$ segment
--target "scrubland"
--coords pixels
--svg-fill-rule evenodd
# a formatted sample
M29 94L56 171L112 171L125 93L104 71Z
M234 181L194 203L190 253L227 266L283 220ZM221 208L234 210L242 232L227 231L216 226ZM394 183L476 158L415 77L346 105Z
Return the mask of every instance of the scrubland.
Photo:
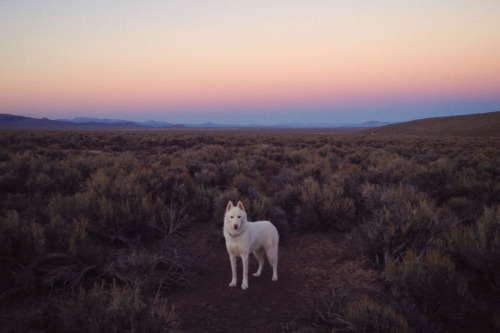
M211 225L215 231L222 223L223 210L229 200L242 200L251 213L252 220L267 219L276 224L283 241L305 233L341 234L345 236L344 255L362 261L365 266L377 271L382 291L376 294L359 294L344 298L332 295L326 304L324 290L317 290L323 301L318 303L313 294L308 302L315 305L296 314L304 321L310 321L318 330L367 332L499 331L500 325L500 138L370 136L342 134L318 130L302 131L171 130L167 131L0 131L0 308L0 324L11 329L21 327L35 331L61 331L157 332L177 330L183 324L168 296L172 291L191 287L196 280L204 278L204 264L182 252L179 239L172 241L174 235L196 234L196 225ZM23 323L10 320L13 312L27 305L40 308L32 318L23 318ZM48 295L59 301L49 305L35 302Z

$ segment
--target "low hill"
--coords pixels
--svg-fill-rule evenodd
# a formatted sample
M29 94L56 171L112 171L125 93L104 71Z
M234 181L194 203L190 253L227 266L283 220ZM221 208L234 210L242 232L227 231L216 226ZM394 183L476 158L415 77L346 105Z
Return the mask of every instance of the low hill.
M397 136L401 135L406 136L459 136L482 137L500 137L500 111L493 112L467 115L429 118L399 123L373 128L363 132L367 134L380 135Z

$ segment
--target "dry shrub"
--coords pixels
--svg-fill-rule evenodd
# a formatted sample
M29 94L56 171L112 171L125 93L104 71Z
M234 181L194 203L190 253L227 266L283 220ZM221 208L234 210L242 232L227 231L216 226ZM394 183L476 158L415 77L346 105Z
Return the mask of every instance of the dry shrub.
M476 225L468 226L458 226L453 228L446 234L442 243L444 249L450 252L453 258L459 263L466 266L470 270L475 273L482 282L483 287L488 286L488 293L493 293L500 296L500 278L498 274L498 267L500 267L500 206L495 208L485 208L483 215L480 217Z
M192 209L191 211L194 219L203 221L204 222L209 221L213 217L217 207L215 207L214 203L216 198L220 192L216 187L212 187L201 185L197 185L191 205Z
M386 305L379 304L366 295L359 299L351 290L344 289L340 287L331 287L313 297L305 306L303 310L303 316L310 321L323 326L327 326L336 332L416 332L410 326L404 316L398 313L392 308Z
M175 203L170 203L170 205L165 205L162 210L160 214L160 218L155 219L151 219L148 224L162 236L163 248L167 245L168 236L186 229L192 222L193 220L189 209L184 206L181 206Z
M349 226L350 219L354 216L355 210L354 199L344 196L344 189L341 177L330 177L327 182L321 185L312 177L308 177L303 182L301 194L301 213L299 217L298 227L302 230L311 230L320 229L324 230L335 229L346 230Z
M273 197L273 201L284 213L286 221L291 229L299 229L296 223L296 208L300 202L301 190L298 186L294 186L290 184L286 184L281 190L274 193Z
M32 266L33 281L36 287L42 290L51 290L63 287L72 290L78 289L81 282L85 280L90 273L94 272L98 269L96 265L85 263L74 256L60 253L62 254L50 254L42 257Z
M259 198L253 200L250 207L245 207L248 211L250 221L267 220L271 219L274 212L272 200L266 196L262 196Z
M105 283L98 284L88 291L81 289L77 299L73 305L60 310L62 322L60 331L83 332L167 332L178 328L178 319L174 309L164 299L158 298L149 306L141 296L141 289L137 284L132 286L121 286L114 282L109 285Z
M240 193L248 197L251 196L257 196L255 195L258 191L255 187L255 181L246 175L242 173L240 173L235 176L234 176L232 181L231 182L231 187L237 189L239 193Z
M408 250L406 254L399 260L390 259L385 268L384 272L387 282L391 288L392 295L400 307L407 313L417 313L421 316L411 315L412 320L426 321L424 322L410 322L415 327L431 327L438 328L443 325L450 329L464 322L474 323L474 317L480 311L474 304L468 289L467 283L456 274L454 265L449 258L445 257L437 250L427 250L423 256L418 256L413 250Z
M201 168L200 166L200 170L195 171L194 175L194 179L197 183L207 187L210 186L216 186L218 181L218 176L217 167L215 164L211 163L205 163Z
M325 325L339 332L352 331L354 330L352 323L347 320L343 313L344 306L353 299L353 292L340 287L329 287L310 298L304 305L302 309L302 316L306 319L317 324Z
M162 174L162 179L158 180L161 185L160 193L161 192L162 199L168 202L176 202L180 204L191 201L196 188L196 184L189 173L183 162L179 159L175 159L165 170L165 174Z
M82 259L89 259L93 262L93 258L96 254L96 248L89 247L90 240L87 233L88 221L86 217L79 218L73 218L72 222L65 219L59 214L52 216L50 222L46 227L46 234L49 241L49 245L47 248L48 252L68 253Z
M446 204L446 205L452 212L465 221L473 221L478 214L478 209L475 204L474 201L465 196L460 196L456 197L451 197Z
M116 280L128 285L133 285L136 279L140 278L142 287L159 293L176 288L186 288L191 286L195 278L200 274L201 270L198 266L187 261L186 258L180 256L175 249L166 250L159 254L151 254L143 251L123 249L115 251L110 257L110 259L103 269L102 277L108 280Z
M36 258L38 254L43 252L46 241L44 234L44 227L34 221L30 222L18 214L17 211L12 210L7 212L5 215L0 217L0 267L9 262L15 261L25 265L31 263Z
M387 333L389 332L400 333L404 332L409 333L415 332L415 329L410 326L405 318L389 306L379 304L366 296L359 300L348 304L345 310L345 319L351 323L354 332L374 332Z
M383 184L407 184L411 182L420 171L420 166L414 161L403 158L395 153L390 154L386 152L381 152L379 149L375 155L371 156L373 165L367 172L370 183Z
M116 240L129 246L140 233L141 229L145 227L148 221L158 218L160 202L152 197L146 190L135 174L127 174L104 169L100 169L86 182L86 191L67 197L56 195L49 201L49 213L53 220L61 220L60 225L71 223L75 218L80 221L87 220L87 225L86 229L102 238L110 240Z
M449 221L426 195L411 188L402 186L385 188L380 186L367 185L363 186L363 194L367 210L372 214L371 218L362 224L352 232L350 236L367 256L377 262L381 256L386 264L390 256L397 258L404 254L407 248L412 249L418 253L422 253L447 225Z
M445 202L450 199L450 194L446 187L447 185L455 180L453 171L455 166L455 163L447 157L441 157L438 159L428 163L415 180L413 185L426 193L438 203Z

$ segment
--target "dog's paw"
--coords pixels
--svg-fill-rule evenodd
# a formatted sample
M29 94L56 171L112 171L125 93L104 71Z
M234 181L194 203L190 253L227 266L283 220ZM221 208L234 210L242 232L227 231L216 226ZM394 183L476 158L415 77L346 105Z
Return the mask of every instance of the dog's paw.
M278 277L277 276L273 276L272 279L272 281L277 281L278 279Z
M261 273L257 272L252 275L255 277L260 277L261 275Z
M244 283L243 282L241 286L242 290L244 290L248 289L248 284Z
M236 281L230 281L232 282L228 285L231 287L235 287L237 283Z

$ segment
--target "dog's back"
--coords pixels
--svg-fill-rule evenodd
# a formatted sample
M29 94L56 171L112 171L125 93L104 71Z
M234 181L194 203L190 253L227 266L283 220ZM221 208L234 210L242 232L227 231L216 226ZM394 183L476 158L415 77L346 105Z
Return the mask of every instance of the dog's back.
M266 249L273 247L277 247L279 240L279 235L277 230L275 226L269 221L257 221L255 222L247 222L247 227L252 234L251 236L252 243L253 243L250 249L250 253L262 247Z

